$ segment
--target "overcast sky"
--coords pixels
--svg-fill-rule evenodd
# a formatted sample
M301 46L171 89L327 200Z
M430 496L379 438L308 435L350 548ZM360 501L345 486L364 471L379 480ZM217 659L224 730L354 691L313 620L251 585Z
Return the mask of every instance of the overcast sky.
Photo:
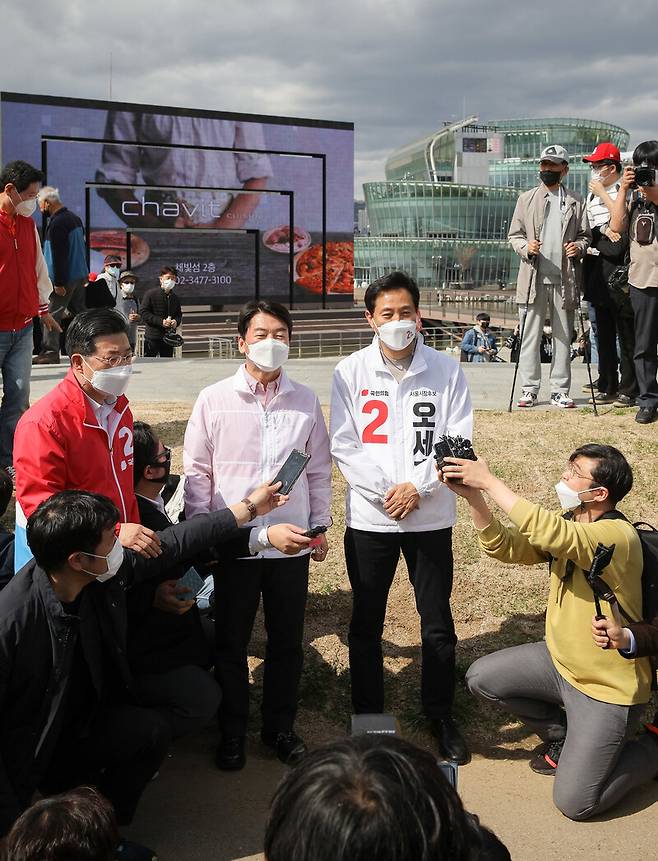
M86 98L109 98L110 51L113 63L112 98L123 101L350 121L356 124L356 195L362 197L361 182L383 178L384 160L392 149L462 116L463 109L486 119L531 116L576 116L616 123L631 131L631 145L658 136L658 21L656 0L635 0L631 5L605 0L587 4L572 0L554 0L550 3L479 0L276 0L218 0L64 0L1 0L3 48L0 58L0 89Z

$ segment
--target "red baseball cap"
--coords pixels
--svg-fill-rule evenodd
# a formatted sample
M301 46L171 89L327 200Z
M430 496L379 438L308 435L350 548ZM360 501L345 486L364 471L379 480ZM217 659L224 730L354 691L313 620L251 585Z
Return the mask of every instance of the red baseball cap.
M604 161L610 161L621 162L620 149L610 142L603 142L598 144L592 154L583 158L583 162L594 163Z

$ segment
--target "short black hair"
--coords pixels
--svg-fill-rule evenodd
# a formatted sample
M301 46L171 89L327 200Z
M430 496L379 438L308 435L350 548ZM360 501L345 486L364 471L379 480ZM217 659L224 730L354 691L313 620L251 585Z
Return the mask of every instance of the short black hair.
M415 309L418 310L420 302L420 295L419 290L415 281L412 277L401 271L394 271L377 279L368 286L365 293L364 300L367 310L372 314L374 311L377 299L381 293L393 290L405 289L410 293Z
M74 354L79 354L83 356L90 356L94 354L96 349L95 340L98 337L117 334L124 334L128 337L128 326L124 317L115 310L107 308L96 308L77 313L68 327L66 334L66 351L69 358Z
M16 160L6 164L0 173L0 191L4 191L6 184L13 184L16 190L20 193L26 190L31 184L36 182L43 183L44 177L42 172L25 161L20 160Z
M160 277L167 274L170 274L177 278L178 274L177 269L172 266L166 265L161 268L160 273L159 272Z
M465 811L457 794L443 775L434 756L395 736L364 735L340 741L309 754L285 776L274 796L266 829L264 848L267 861L362 861L367 858L382 861L433 861L438 858L459 861L479 857L480 836L472 819Z
M22 814L14 824L6 840L4 857L9 861L85 861L113 861L119 841L119 836L113 806L96 790L87 786L82 786L63 794L39 800Z
M646 162L650 166L654 168L658 168L658 140L650 140L640 143L634 150L632 158L634 165L638 166Z
M152 463L157 454L158 448L158 438L150 425L144 422L139 421L135 421L133 429L133 450L134 464L133 468L134 480L134 484L136 487L138 483L144 476L144 472L147 466Z
M0 517L4 515L11 499L13 491L13 485L11 477L4 468L0 468Z
M72 553L80 552L94 554L102 540L104 531L115 526L120 520L118 509L111 500L104 496L84 491L66 490L55 494L40 504L27 520L26 535L28 544L37 564L47 572L58 568L63 565Z
M633 482L632 468L622 453L615 447L608 445L591 443L578 447L568 459L572 463L579 457L584 457L598 461L592 472L594 483L607 489L611 502L615 505L627 495L632 488Z
M293 321L289 310L283 305L277 302L273 302L263 300L256 302L250 302L244 305L240 311L237 326L239 335L244 339L251 321L254 316L259 313L264 313L273 316L285 324L288 330L289 337L292 335Z
M476 320L478 321L485 320L490 322L490 316L488 313L482 312L476 316Z

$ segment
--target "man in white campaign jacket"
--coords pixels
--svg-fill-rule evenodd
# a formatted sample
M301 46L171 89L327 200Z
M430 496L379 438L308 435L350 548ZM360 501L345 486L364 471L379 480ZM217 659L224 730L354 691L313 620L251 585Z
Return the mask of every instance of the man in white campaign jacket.
M356 713L381 713L384 708L383 668L381 643L387 600L400 554L405 558L421 621L422 659L422 702L443 755L463 763L470 757L464 740L452 720L456 637L450 607L453 567L451 531L456 519L455 501L438 480L433 459L433 444L442 433L472 438L472 408L466 381L458 363L424 344L420 331L419 292L413 279L401 272L394 272L373 282L365 293L366 317L376 334L371 345L342 360L334 371L330 429L333 458L347 481L345 555L354 601L349 633L350 668L353 706Z
M312 456L291 492L286 506L254 521L259 546L249 547L257 556L223 563L215 575L216 677L224 694L218 715L222 738L216 754L216 765L223 770L238 770L245 765L245 739L249 710L249 679L247 650L261 595L268 638L264 669L261 738L266 745L273 747L282 761L291 764L305 754L305 745L293 730L303 658L303 626L308 585L309 553L318 562L327 556L327 540L322 534L309 552L310 540L301 533L315 526L330 526L331 460L327 430L317 396L309 388L291 380L281 368L287 358L292 322L288 309L278 303L261 301L244 306L238 319L239 348L247 360L235 375L201 391L186 429L184 448L186 516L225 508L224 499L242 498L254 485L253 476L263 476L263 481L272 480L294 448ZM281 523L295 524L288 537L287 555L273 548L267 540L267 527Z

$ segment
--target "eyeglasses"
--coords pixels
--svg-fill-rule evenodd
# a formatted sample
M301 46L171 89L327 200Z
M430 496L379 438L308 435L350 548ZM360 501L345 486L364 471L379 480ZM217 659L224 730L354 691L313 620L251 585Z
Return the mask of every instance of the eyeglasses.
M158 467L163 466L170 462L172 456L172 452L171 448L165 446L164 451L155 457L162 458L164 459L160 460L156 460L149 463L148 465L154 467Z
M116 367L122 365L132 364L136 358L132 351L126 354L108 357L98 356L93 356L93 358L103 363L107 367Z
M567 466L565 471L570 477L574 477L589 481L594 481L593 476L584 475L576 470L573 462L569 462Z

